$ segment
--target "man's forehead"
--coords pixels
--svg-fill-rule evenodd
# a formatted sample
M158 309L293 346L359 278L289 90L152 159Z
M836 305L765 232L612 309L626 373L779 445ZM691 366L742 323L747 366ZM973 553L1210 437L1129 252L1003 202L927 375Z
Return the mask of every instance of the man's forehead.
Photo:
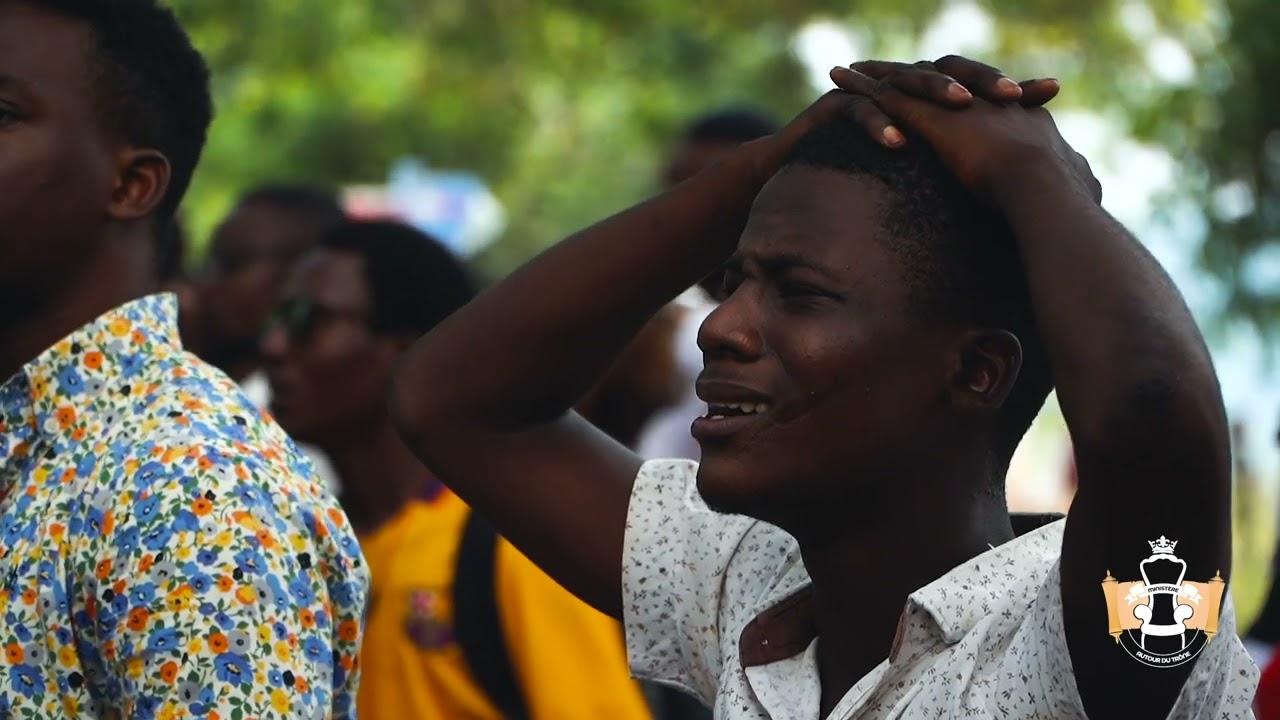
M91 32L87 24L79 20L36 8L27 3L0 0L0 77L7 78L8 84L21 86L30 90L47 92L59 89L86 89L89 75L86 71L87 50L91 47Z
M881 189L865 179L832 171L789 167L769 182L761 192L751 212L739 245L739 254L746 256L783 256L789 260L839 267L846 266L872 250L877 230L877 215Z

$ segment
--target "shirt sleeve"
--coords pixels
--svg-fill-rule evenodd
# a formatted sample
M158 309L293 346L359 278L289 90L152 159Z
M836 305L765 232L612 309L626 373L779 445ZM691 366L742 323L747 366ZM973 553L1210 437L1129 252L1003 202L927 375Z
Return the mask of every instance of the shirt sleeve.
M262 718L354 718L354 696L358 679L357 656L368 579L357 544L345 520L325 494L309 494L310 481L274 477L253 459L189 452L191 462L139 468L157 477L132 479L114 504L110 518L99 517L103 530L85 557L95 565L82 575L88 623L80 623L87 677L98 698L122 717Z
M1218 633L1201 651L1194 661L1194 667L1168 716L1168 720L1211 720L1248 717L1260 673L1237 635L1236 613L1232 599L1227 592L1220 612ZM1055 562L1013 643L1023 651L1007 653L1006 658L1019 658L1019 673L1009 672L1008 677L1016 677L1029 666L1035 666L1053 718L1086 718L1074 675L1062 617L1060 564Z
M629 507L623 561L623 604L628 656L632 672L638 677L683 689L712 706L727 657L736 657L741 629L753 615L760 597L775 583L780 565L792 554L791 541L780 531L757 531L764 526L748 518L712 512L701 499L696 488L697 462L655 459L644 464L637 475Z
M595 720L600 717L621 720L646 720L650 717L642 691L628 671L621 625L591 607L557 584L505 540L499 547L496 592L509 652L533 720Z

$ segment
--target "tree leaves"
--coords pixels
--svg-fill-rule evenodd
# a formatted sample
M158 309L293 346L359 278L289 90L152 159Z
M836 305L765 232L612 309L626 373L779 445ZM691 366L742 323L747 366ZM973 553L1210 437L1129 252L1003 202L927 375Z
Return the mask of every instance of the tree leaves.
M658 164L674 133L693 116L723 103L754 103L786 119L818 94L791 49L796 32L809 21L837 19L866 41L868 54L905 59L926 31L962 37L966 28L931 27L939 12L952 19L957 4L936 0L821 0L803 3L759 0L373 0L359 4L314 0L176 0L176 9L213 66L219 113L185 212L197 238L204 238L238 193L258 181L300 179L340 183L382 182L394 159L416 154L437 168L474 170L486 178L508 209L510 229L480 262L491 273L504 272L540 248L654 190ZM1215 188L1239 179L1257 195L1258 216L1223 220L1212 217L1202 265L1233 285L1230 311L1261 323L1280 317L1277 300L1237 282L1253 251L1280 235L1280 189L1265 150L1280 117L1275 94L1263 92L1267 69L1280 66L1280 47L1270 29L1280 25L1280 4L1264 0L1221 0L1237 19L1228 29L1216 0L1073 0L990 0L976 4L994 20L994 47L983 57L1020 77L1053 76L1064 80L1064 96L1054 104L1122 114L1137 137L1163 144L1186 163L1184 194L1210 210ZM1201 63L1195 84L1183 88L1164 84L1147 57L1157 37L1183 43Z

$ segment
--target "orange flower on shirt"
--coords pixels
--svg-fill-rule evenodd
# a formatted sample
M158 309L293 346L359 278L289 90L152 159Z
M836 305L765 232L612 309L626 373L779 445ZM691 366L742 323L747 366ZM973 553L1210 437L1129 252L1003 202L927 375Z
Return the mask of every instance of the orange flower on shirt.
M229 642L226 636L221 633L215 633L210 635L208 641L211 649L215 653L220 654L227 651L229 647Z
M61 429L66 429L75 423L77 415L75 409L68 406L64 406L56 411L55 416L56 421Z
M146 629L150 614L146 608L141 607L137 607L129 612L127 627L134 632L141 632Z

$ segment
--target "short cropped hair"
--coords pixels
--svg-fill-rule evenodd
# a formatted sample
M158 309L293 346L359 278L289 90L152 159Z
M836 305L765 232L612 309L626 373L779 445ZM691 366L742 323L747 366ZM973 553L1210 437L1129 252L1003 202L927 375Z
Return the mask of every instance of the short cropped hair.
M782 126L771 116L760 109L745 107L727 107L704 114L689 124L684 133L684 138L689 141L711 143L740 144L752 141L778 132Z
M365 280L373 303L371 325L376 332L424 334L470 301L477 292L477 285L463 262L431 236L405 224L385 221L348 221L332 229L320 239L320 248L356 254L364 260Z
M85 22L91 31L93 54L87 58L92 75L92 81L107 129L118 133L133 146L157 149L170 163L170 182L156 213L157 228L163 229L173 218L189 186L205 144L213 110L208 66L171 10L155 0L21 0L35 7Z

